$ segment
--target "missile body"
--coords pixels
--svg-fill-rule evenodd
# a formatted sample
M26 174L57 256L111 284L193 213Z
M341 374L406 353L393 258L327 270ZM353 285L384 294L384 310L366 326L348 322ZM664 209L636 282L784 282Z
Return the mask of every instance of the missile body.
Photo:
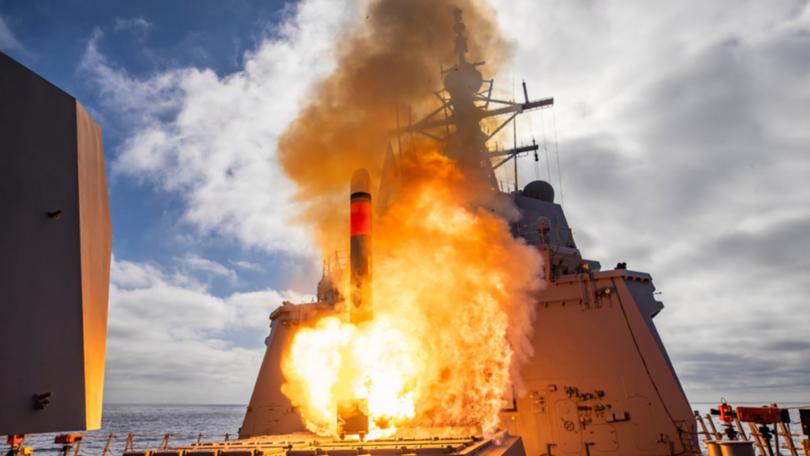
M357 169L352 176L350 194L350 266L351 278L350 301L350 321L355 324L371 320L373 315L371 284L372 276L372 243L371 239L372 231L372 208L369 173L364 169Z

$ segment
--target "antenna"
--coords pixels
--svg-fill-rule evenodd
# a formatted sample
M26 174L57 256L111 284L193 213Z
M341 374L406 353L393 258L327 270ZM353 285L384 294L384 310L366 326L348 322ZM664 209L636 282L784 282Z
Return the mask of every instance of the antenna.
M553 122L554 136L554 146L555 150L556 162L558 170L558 178L560 194L560 201L561 207L564 203L563 188L562 177L559 154L558 147L558 143L556 121L556 109L552 109Z
M407 127L397 127L392 134L411 133L421 134L440 143L449 157L468 169L477 170L487 176L493 188L500 188L494 171L510 160L516 160L513 164L514 182L514 192L519 190L517 158L519 154L538 150L537 143L518 147L515 118L524 112L553 106L554 101L552 97L534 100L529 98L526 82L522 82L523 99L520 103L514 99L509 101L493 97L494 79L485 80L477 68L486 62L469 61L465 55L469 52L462 9L455 8L453 12L453 29L456 35L453 49L458 63L448 68L441 67L444 88L434 93L441 104L428 114L415 122L411 121L410 109ZM503 151L493 150L487 145L509 122L513 122L513 148ZM481 121L488 118L506 116L492 131L483 131ZM493 166L492 159L499 156L505 158Z
M515 154L513 159L514 171L514 191L517 196L519 186L518 183L518 165L517 154ZM517 150L517 134L516 127L517 119L513 118L512 122L513 126L513 150ZM526 90L525 80L523 83L524 95Z

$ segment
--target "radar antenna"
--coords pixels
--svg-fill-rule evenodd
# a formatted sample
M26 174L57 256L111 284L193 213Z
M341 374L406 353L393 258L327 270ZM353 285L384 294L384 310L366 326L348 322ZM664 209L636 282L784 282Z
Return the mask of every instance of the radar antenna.
M443 144L445 153L464 167L484 174L497 189L497 182L494 171L510 160L515 160L515 164L519 155L539 150L534 140L531 145L516 146L506 150L490 149L487 144L505 127L519 115L527 111L553 106L553 98L530 100L524 81L523 88L524 98L522 102L493 98L494 79L485 80L477 67L484 65L484 61L469 63L466 56L469 50L462 10L456 7L453 12L455 39L453 48L458 62L448 69L442 69L444 88L434 93L441 103L440 106L416 122L397 129L393 133L419 133ZM480 123L483 119L508 115L492 131L483 131ZM505 157L493 165L492 158ZM517 167L515 166L515 188L517 188Z

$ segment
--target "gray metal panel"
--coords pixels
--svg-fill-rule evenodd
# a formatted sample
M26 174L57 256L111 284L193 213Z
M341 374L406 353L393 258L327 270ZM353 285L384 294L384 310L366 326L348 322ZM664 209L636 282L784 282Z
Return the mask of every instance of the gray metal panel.
M0 344L0 357L3 361L0 377L0 434L77 430L96 425L87 417L85 355L99 351L95 345L85 345L85 324L90 324L95 335L89 342L103 341L106 327L106 292L97 299L98 305L85 309L82 291L82 250L93 250L90 245L81 246L80 178L98 179L98 172L80 173L77 126L77 103L73 98L0 52L0 206L3 215L0 227L0 308L5 334ZM95 214L87 223L106 224L98 232L100 238L88 241L109 244L109 210L104 208L85 207L82 211ZM110 250L101 248L101 255L85 254L87 260L96 263L94 270L105 272L101 280L106 289ZM49 393L49 405L41 410L35 409L33 394ZM102 184L83 187L105 192L107 187ZM104 309L104 317L89 314ZM90 141L100 146L100 138Z

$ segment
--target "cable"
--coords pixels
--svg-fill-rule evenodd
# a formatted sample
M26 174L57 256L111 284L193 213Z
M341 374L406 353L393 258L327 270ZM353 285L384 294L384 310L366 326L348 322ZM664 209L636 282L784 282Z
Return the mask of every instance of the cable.
M547 179L549 184L551 184L551 174L549 161L548 142L548 135L546 134L547 130L545 126L545 121L543 111L545 110L541 110L541 120L543 127L544 134L543 139L543 147L545 155L547 168Z
M560 162L558 147L558 143L556 121L556 107L552 106L553 119L554 139L554 143L556 160L558 171L558 178L560 193L560 205L563 206L564 204L564 199L562 177Z
M534 172L534 180L539 180L540 178L539 173L540 175L539 165L538 154L536 150L534 152L533 168ZM529 123L529 128L533 143L535 143L535 138L536 138L533 126L533 112L528 113ZM545 134L545 130L543 133Z

